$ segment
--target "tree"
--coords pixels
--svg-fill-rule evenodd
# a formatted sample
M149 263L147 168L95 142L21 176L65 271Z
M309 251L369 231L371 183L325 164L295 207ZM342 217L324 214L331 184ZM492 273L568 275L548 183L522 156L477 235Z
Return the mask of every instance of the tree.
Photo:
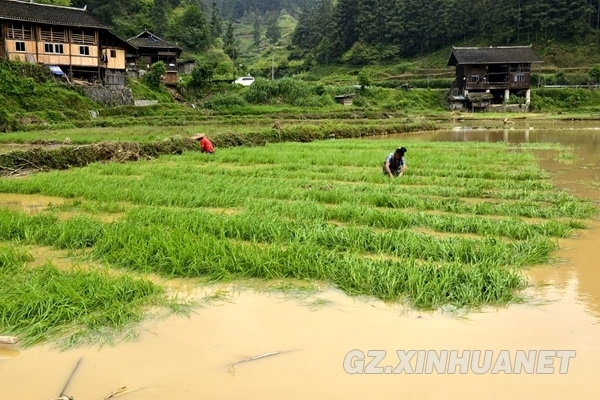
M370 75L367 71L363 69L359 72L358 77L358 82L360 86L360 90L363 91L371 86L372 82L372 79Z
M190 88L195 89L201 89L205 87L209 83L213 76L215 71L215 67L207 63L202 63L195 67L191 75Z
M312 6L311 8L308 4L304 4L303 8L300 11L298 18L296 27L292 35L292 44L301 48L305 49L309 49L310 47L311 38L313 34L315 26L313 24L316 12Z
M298 22L292 36L292 44L306 50L313 50L317 48L323 39L326 32L330 31L330 27L332 18L333 7L332 0L320 0L316 3L306 2L303 6L298 17Z
M281 36L281 32L280 28L278 24L278 14L274 12L269 14L267 21L266 36L272 44L276 44L280 40Z
M600 65L596 65L588 71L588 74L595 84L600 84Z
M339 0L336 5L332 20L332 28L328 36L328 44L330 55L333 59L339 58L346 51L350 49L359 38L356 18L358 14L358 8L359 0Z
M174 20L172 36L183 44L188 49L194 51L200 51L205 49L209 46L211 41L210 28L208 23L204 14L198 5L193 4L186 7L182 15Z
M211 30L212 38L215 39L221 37L222 33L222 22L219 9L218 9L217 5L214 1L212 4L212 10L210 26Z
M257 14L255 17L253 28L253 40L256 47L260 46L262 32L261 29L260 20Z
M160 86L163 77L166 73L166 66L164 62L160 61L151 66L149 71L143 76L143 80L147 86L153 89L158 89Z
M237 51L236 46L236 40L235 36L233 18L230 18L227 25L226 32L224 40L224 50L232 59L232 60L236 58Z
M159 36L163 36L165 34L168 23L168 16L167 18L168 9L167 0L154 0L154 4L151 10L151 17L153 33Z

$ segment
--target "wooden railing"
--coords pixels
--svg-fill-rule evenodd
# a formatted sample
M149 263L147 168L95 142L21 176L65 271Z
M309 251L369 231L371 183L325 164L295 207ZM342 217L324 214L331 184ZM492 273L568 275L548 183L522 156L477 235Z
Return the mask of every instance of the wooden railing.
M67 42L67 36L65 30L56 30L53 28L47 30L43 29L41 30L40 35L40 39L41 41L52 42Z
M72 34L72 42L77 44L92 45L96 44L94 35L79 34L73 33Z

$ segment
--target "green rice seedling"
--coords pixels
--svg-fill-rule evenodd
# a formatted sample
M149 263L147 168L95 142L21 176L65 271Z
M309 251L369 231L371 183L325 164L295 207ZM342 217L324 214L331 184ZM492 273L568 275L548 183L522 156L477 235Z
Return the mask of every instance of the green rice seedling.
M468 216L445 214L438 215L415 211L405 212L392 209L381 209L344 203L334 207L327 207L316 202L308 203L291 203L279 201L268 202L255 202L249 206L250 212L259 214L269 212L296 219L304 218L325 221L337 220L342 222L355 223L385 229L398 229L418 227L424 227L433 229L439 232L477 234L483 236L501 236L518 240L525 240L540 236L563 238L568 237L574 229L582 229L586 226L576 221L551 221L536 223L529 223L514 217L488 219L480 216Z
M18 336L21 340L21 344L27 347L50 340L59 342L64 348L82 341L91 342L102 333L121 334L132 324L140 321L145 314L144 309L150 305L163 305L167 300L161 288L148 281L127 276L111 277L106 272L73 270L68 272L59 270L49 264L33 269L25 268L23 262L27 260L27 256L12 249L2 247L0 251L0 276L3 282L0 286L0 333Z
M562 151L558 153L555 157L555 160L560 163L567 164L571 164L577 160L577 156L575 154L572 149L569 151Z
M526 284L518 269L549 261L557 245L555 238L567 238L574 230L585 228L585 220L597 214L597 208L590 202L556 190L547 173L536 165L535 149L563 149L556 145L515 146L504 143L430 143L402 139L402 144L410 148L409 172L400 180L390 180L381 173L381 161L394 147L389 140L320 140L326 132L345 137L357 137L393 129L394 124L353 124L345 121L301 129L297 127L262 132L256 140L265 146L222 149L210 158L196 151L142 162L123 164L94 164L85 168L34 175L25 180L0 180L0 192L57 196L70 200L36 216L0 209L0 239L70 249L89 249L90 257L128 271L159 274L164 277L200 278L211 283L255 279L273 282L326 282L352 295L369 296L388 301L404 301L418 308L433 309L448 305L468 307L519 301L518 292ZM105 223L93 216L106 212L124 213L117 222ZM246 135L227 135L227 146L245 144ZM80 212L92 215L58 219L61 211ZM305 143L271 143L295 138ZM416 228L426 228L428 233L418 232Z
M266 247L253 244L243 244L205 234L193 234L181 228L165 228L154 225L140 225L114 224L109 228L112 232L97 244L94 253L114 264L137 271L161 273L170 276L192 277L201 275L216 280L227 280L243 278L321 280L330 282L351 294L373 296L385 300L399 301L406 299L419 308L434 308L442 304L453 304L457 306L475 306L497 301L504 302L514 298L514 291L523 286L522 278L513 270L504 268L491 268L480 263L468 267L461 263L445 264L418 264L409 259L401 263L379 262L342 254L311 244L293 243L284 247L274 245ZM472 280L479 282L473 290L477 295L470 298L454 290L457 283L469 286ZM490 291L487 286L491 276L502 277L503 286ZM434 285L438 285L437 293L426 294Z
M527 242L509 243L491 238L473 239L457 238L437 238L403 229L381 233L367 227L353 227L341 228L326 224L307 220L297 221L277 221L276 215L265 212L262 221L257 221L255 216L249 214L227 217L217 216L204 212L191 211L184 213L165 210L154 210L140 209L127 215L129 222L140 220L165 227L184 228L189 232L200 234L207 234L233 240L285 245L292 243L310 243L333 250L391 254L400 257L438 261L460 261L467 264L486 261L490 264L520 266L547 261L549 253L555 249L555 244L542 238L533 239ZM532 254L536 254L539 258L532 258Z

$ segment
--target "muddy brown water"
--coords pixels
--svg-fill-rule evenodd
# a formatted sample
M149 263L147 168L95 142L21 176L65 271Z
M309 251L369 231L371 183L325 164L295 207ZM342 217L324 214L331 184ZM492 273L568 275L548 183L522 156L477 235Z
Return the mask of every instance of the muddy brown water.
M600 392L595 383L600 362L600 225L598 221L574 238L560 241L562 249L554 255L564 260L556 265L533 268L527 273L534 285L525 291L527 303L483 310L459 316L443 312L423 313L375 301L350 298L330 288L306 300L279 294L230 289L231 301L199 309L191 318L177 317L143 323L139 341L101 348L93 347L59 352L46 345L22 351L0 352L0 399L49 399L58 396L78 360L83 359L66 392L78 400L101 399L120 387L144 388L118 397L127 400L156 399L339 399L379 398L543 399L598 399ZM353 349L368 350L523 350L577 350L566 375L486 374L347 375L343 369L344 356ZM600 202L600 131L593 128L600 123L585 122L579 130L571 130L577 123L556 124L553 130L494 130L458 129L424 134L424 140L541 141L573 144L580 159L572 164L557 163L549 156L540 163L551 172L558 185L578 195ZM291 352L231 366L237 361L278 351ZM393 138L392 148L406 136Z
M0 207L19 211L23 211L29 214L35 214L46 209L51 205L59 205L67 202L67 199L57 197L38 195L17 194L1 193L0 196Z

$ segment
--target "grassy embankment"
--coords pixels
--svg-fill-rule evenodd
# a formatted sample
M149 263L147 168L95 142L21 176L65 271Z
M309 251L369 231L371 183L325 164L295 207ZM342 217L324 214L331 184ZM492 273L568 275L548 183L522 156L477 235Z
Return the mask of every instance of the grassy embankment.
M402 143L412 150L408 175L392 183L381 175L379 159L389 151L389 141L336 140L327 142L274 144L258 148L235 148L223 150L211 157L196 153L131 164L95 164L87 168L40 174L17 180L0 179L0 192L58 196L68 200L34 216L4 209L0 211L0 240L22 244L50 246L74 250L88 249L89 257L129 273L154 273L166 277L205 278L216 282L249 278L270 279L292 279L327 282L348 293L408 304L418 309L435 309L448 306L469 308L520 301L519 291L527 285L520 269L549 262L560 238L569 237L573 230L585 228L585 220L597 213L592 204L554 188L547 173L537 167L533 150L571 151L556 145L532 144L516 148L504 143ZM14 316L14 308L0 308L0 330L33 338L56 333L43 325L35 334ZM10 291L19 309L28 310L42 300L28 293L37 286ZM110 301L122 301L117 288L122 284L114 281L106 291ZM55 316L36 311L27 314L33 324ZM65 321L79 323L95 313L90 309L78 319L65 312ZM507 151L511 153L511 172L499 172ZM99 325L110 327L117 313L111 309ZM119 215L115 222L102 222L107 212ZM44 287L49 280L40 281L40 290L54 292L63 290ZM101 278L80 276L76 284ZM10 261L10 268L25 273L21 267ZM88 292L93 295L100 288L92 284Z

